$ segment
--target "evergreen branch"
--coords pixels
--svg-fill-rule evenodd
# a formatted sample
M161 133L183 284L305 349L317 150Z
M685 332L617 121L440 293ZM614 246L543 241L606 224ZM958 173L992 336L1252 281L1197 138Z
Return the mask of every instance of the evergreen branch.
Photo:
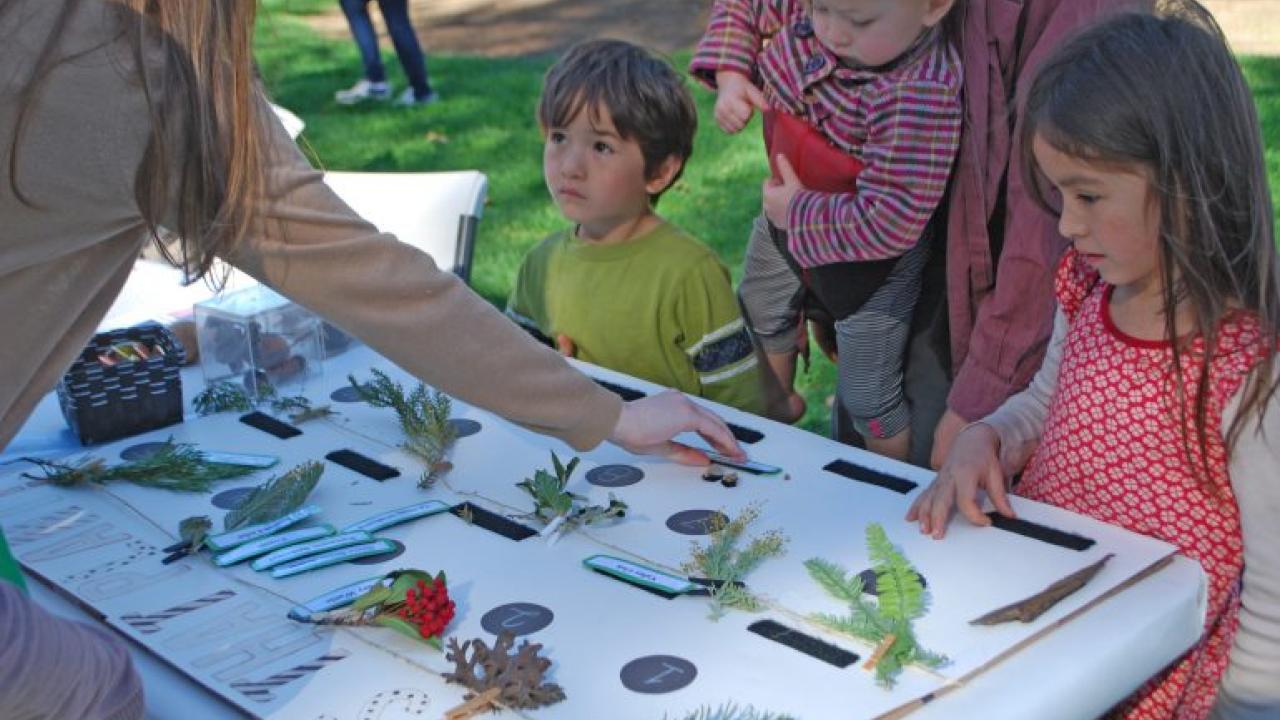
M227 513L224 519L224 531L231 531L247 526L270 521L287 514L303 504L318 482L324 470L324 465L314 461L309 461L295 467L282 475L276 476L254 489L242 503Z
M255 472L255 468L235 465L207 462L203 453L190 444L168 442L159 450L141 459L109 466L102 459L90 456L68 463L26 458L44 473L43 480L60 487L72 487L88 483L104 484L115 481L122 481L141 486L183 492L208 492L214 482L248 475Z
M422 460L427 468L419 482L419 487L428 488L453 466L445 459L456 437L456 431L450 420L452 407L450 397L438 391L430 391L420 382L407 396L403 387L379 369L372 369L373 381L360 385L351 374L347 378L363 400L375 407L391 408L395 411L405 437L402 447Z
M248 412L254 410L254 402L245 389L237 383L225 381L210 384L193 398L192 403L195 410L201 416L230 411L241 412Z
M757 711L753 706L740 707L731 701L714 708L708 705L704 705L693 711L682 716L681 720L794 720L793 716L771 713L773 712Z

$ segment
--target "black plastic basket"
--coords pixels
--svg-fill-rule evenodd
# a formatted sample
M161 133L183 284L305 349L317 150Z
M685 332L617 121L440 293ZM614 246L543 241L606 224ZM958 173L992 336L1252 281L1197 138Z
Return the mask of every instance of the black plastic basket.
M63 416L84 445L109 441L178 423L184 419L180 369L185 360L185 349L172 333L158 324L149 323L96 335L58 384L57 391ZM135 341L150 345L158 345L164 350L164 356L106 366L97 357L117 343Z

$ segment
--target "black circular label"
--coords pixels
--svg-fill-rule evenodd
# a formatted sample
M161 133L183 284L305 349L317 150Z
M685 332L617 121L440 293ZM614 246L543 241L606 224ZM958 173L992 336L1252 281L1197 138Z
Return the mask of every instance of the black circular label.
M636 467L623 464L611 464L596 467L588 471L585 476L587 481L595 486L614 488L632 485L641 481L644 476L643 471Z
M476 420L461 418L454 418L449 421L455 431L456 438L459 439L474 435L480 432L482 428L482 424Z
M251 493L257 488L250 486L229 489L215 494L211 499L212 504L216 507L226 510L231 510L240 506Z
M348 385L333 391L330 395L330 399L336 402L345 403L350 403L363 402L363 398L355 387Z
M148 442L128 446L120 452L121 459L128 461L136 461L145 459L171 445L167 442Z
M355 559L350 561L352 564L367 565L372 565L382 563L400 556L405 550L405 546L397 540L389 540L395 547L387 552Z
M554 618L553 612L544 606L525 602L517 602L499 606L486 613L481 619L482 628L495 635L506 631L518 636L532 634L550 625Z
M876 572L872 569L865 569L857 575L862 579L863 585L863 592L869 595L878 596L878 586ZM916 576L920 582L922 587L927 587L927 580L917 572Z
M716 524L726 524L728 520L727 516L717 511L698 509L678 512L667 519L666 526L673 531L681 534L694 536L709 535Z
M620 678L623 685L632 691L648 694L656 694L672 692L686 687L696 678L697 669L691 662L679 657L667 655L653 655L635 659L627 663L620 671Z

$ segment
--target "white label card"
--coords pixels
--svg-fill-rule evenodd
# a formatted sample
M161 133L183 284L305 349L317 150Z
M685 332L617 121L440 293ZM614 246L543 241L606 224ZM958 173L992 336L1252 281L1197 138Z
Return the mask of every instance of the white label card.
M450 506L442 501L432 500L401 508L392 510L381 513L344 527L342 532L363 531L371 533L398 524L449 510Z
M669 593L684 594L699 587L685 578L667 573L630 561L607 555L595 555L583 560L584 565L590 568L635 584L652 587Z
M222 551L275 533L321 512L320 506L311 503L273 521L247 527L235 531L207 537L205 542L213 551Z

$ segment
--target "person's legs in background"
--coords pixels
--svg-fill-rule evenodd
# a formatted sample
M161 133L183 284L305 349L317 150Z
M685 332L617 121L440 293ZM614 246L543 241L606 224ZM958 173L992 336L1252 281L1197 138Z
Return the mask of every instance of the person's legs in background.
M390 98L391 92L386 80L385 69L381 60L376 33L367 6L369 0L338 0L346 17L353 37L359 50L364 71L364 77L349 89L341 90L335 93L335 100L342 104L354 104L367 100L385 100Z
M396 102L400 104L424 104L432 102L437 98L430 84L424 54L410 19L407 0L377 0L397 55L411 87Z

